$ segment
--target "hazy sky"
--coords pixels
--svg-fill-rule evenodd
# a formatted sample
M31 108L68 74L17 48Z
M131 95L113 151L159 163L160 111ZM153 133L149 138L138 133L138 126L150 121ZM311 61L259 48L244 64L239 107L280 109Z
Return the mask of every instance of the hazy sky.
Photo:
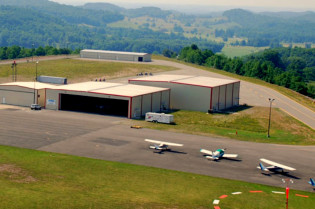
M137 6L142 3L144 6L153 5L168 5L166 4L173 5L191 5L195 6L199 5L218 6L231 7L238 8L247 7L252 7L277 8L277 10L294 10L298 11L315 10L315 0L51 0L59 3L75 5L82 5L89 2L106 2L115 4L121 6L127 5L130 7L134 2Z

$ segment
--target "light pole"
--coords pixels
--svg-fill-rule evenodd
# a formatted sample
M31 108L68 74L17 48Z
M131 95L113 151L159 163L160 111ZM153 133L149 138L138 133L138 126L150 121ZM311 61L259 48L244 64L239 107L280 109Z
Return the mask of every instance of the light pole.
M37 81L37 65L39 62L40 61L36 61L36 68L35 77L35 81Z
M36 64L35 78L34 81L34 97L33 104L34 104L38 103L36 101L36 91L35 86L37 79L37 64L40 62L36 61L35 65Z
M273 99L269 98L270 106L269 116L268 131L267 137L269 138L270 136L269 132L270 134L270 129L271 115L271 110L272 102L276 99Z
M34 42L32 45L32 61L33 63L33 59L34 47Z

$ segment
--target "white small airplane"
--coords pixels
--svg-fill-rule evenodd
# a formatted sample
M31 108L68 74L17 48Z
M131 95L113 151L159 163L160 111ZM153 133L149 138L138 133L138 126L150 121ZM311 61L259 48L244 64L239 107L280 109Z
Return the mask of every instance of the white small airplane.
M315 183L314 179L310 178L310 181L308 183L314 187L315 187Z
M281 164L265 159L261 158L260 161L261 161L270 165L272 166L264 167L265 166L261 163L258 164L260 165L256 168L263 170L264 171L281 172L283 173L285 169L286 170L293 171L297 169Z
M183 146L183 144L180 144L168 142L153 140L149 139L145 139L146 142L150 142L155 144L148 147L151 149L152 149L164 151L169 150L169 146Z
M202 149L200 149L200 153L201 152L205 154L207 154L206 157L208 159L217 160L221 158L237 158L238 156L238 154L225 154L225 152L226 148L224 149L217 149L217 150L213 152L208 150Z

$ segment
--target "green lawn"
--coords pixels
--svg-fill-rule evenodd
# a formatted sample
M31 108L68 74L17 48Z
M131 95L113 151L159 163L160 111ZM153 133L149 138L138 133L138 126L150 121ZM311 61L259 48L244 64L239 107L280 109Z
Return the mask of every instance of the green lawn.
M38 75L54 76L61 77L67 77L70 82L88 81L93 80L97 78L104 78L109 79L122 77L133 76L141 72L158 72L171 70L175 70L175 68L166 66L161 66L140 64L124 62L117 62L95 61L86 60L70 59L59 59L61 60L40 61L37 67ZM19 63L17 67L18 75L18 81L29 81L33 80L35 76L36 66L35 62L31 62L27 63ZM12 72L10 63L7 65L0 65L0 78L9 82L11 81Z
M287 144L294 145L315 145L315 131L287 114L279 109L272 108L272 115L270 133L270 138L267 138L267 134L269 117L269 108L265 107L242 107L235 108L231 114L221 114L217 113L213 114L207 114L202 112L186 111L182 110L171 113L174 115L175 125L152 123L141 120L135 120L128 122L148 128L171 131L202 135L214 135L221 136L244 141L251 141L265 143Z
M228 57L232 58L235 57L239 57L247 55L261 51L269 47L259 47L241 46L235 46L225 45L221 52Z
M73 208L77 209L84 208L172 208L213 208L212 201L223 195L230 195L226 198L221 200L220 207L225 209L230 208L252 209L257 208L284 208L285 196L271 193L271 191L283 191L284 189L212 177L168 170L92 159L10 147L0 146L0 183L2 188L0 194L1 208L9 209L30 208L60 209L65 208ZM290 191L290 208L312 208L315 204L315 194L301 191ZM250 193L251 190L262 190L264 193ZM306 195L310 198L298 197L294 194ZM231 195L232 192L244 192L240 195Z

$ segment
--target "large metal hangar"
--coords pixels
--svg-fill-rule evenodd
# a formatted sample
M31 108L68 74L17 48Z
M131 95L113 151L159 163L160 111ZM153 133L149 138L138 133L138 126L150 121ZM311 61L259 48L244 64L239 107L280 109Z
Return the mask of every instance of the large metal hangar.
M1 103L4 104L14 105L21 106L29 106L34 103L43 106L45 105L45 88L55 87L53 85L37 82L11 82L13 83L8 83L0 84L0 95Z
M155 75L157 76L140 77L132 79L128 79L130 84L134 84L152 86L167 88L171 89L171 100L170 104L172 109L182 109L189 110L206 112L219 111L239 105L240 81L207 77L199 76L177 75Z
M138 118L145 115L146 112L158 112L164 109L169 109L170 101L170 90L166 88L143 86L129 84L125 84L102 82L87 82L81 83L52 87L46 89L46 109L57 110L63 110L85 112L109 115L121 116L131 118Z
M85 49L80 51L80 57L83 58L97 59L114 60L125 61L144 62L151 62L151 54L145 53L128 52L116 51L95 50L93 50Z

